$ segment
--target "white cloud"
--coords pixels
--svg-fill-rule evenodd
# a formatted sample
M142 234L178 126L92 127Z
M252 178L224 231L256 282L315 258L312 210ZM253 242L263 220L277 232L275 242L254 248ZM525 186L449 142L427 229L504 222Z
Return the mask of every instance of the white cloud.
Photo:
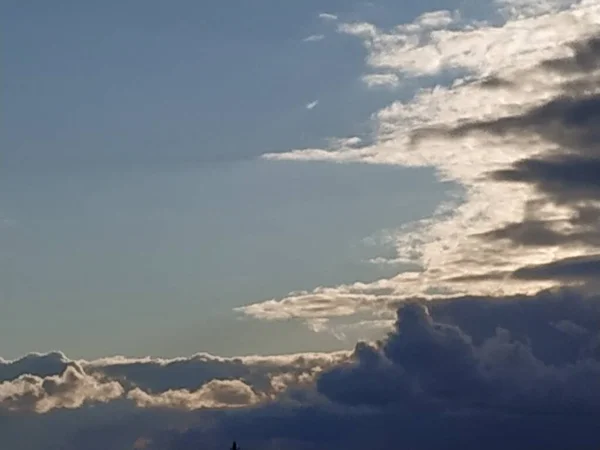
M439 11L427 12L418 17L415 21L415 23L421 25L422 27L434 29L442 28L446 27L455 22L458 18L458 14L445 10L441 10Z
M263 367L268 371L272 371L278 367L283 369L292 367L303 368L314 366L326 366L338 362L349 354L348 352L341 351L331 353L307 352L303 353L280 355L255 355L227 358L204 353L199 353L194 355L169 359L153 357L135 358L120 356L115 356L89 361L80 360L76 362L86 368L98 370L102 373L109 367L127 366L132 364L163 367L168 367L177 364L190 364L195 371L200 371L198 364L208 364L212 366L216 364L233 365L242 365L252 367Z
M322 40L325 39L325 35L321 34L313 34L315 35L311 35L303 39L304 42L317 42Z
M194 410L204 408L235 408L253 405L260 401L260 397L247 384L240 380L212 380L201 387L199 390L191 392L187 389L171 390L158 394L151 394L136 388L130 391L126 396L135 402L137 406L142 408L155 407L172 408L190 410Z
M378 32L377 28L372 24L364 22L357 22L355 23L343 23L338 26L338 32L345 34L352 35L363 38L373 38L377 36Z
M0 393L0 410L23 411L46 413L55 409L75 409L83 406L109 402L126 398L134 402L138 408L158 407L188 410L204 408L222 408L246 406L271 399L282 393L289 387L294 387L295 380L307 380L349 357L349 352L319 353L308 353L272 356L249 356L234 358L225 358L204 354L171 359L151 358L130 358L118 356L89 361L83 360L73 361L60 352L45 354L32 354L14 361L0 361Z
M393 32L385 32L368 23L339 24L340 32L360 37L369 51L368 63L371 67L379 69L396 70L414 76L436 74L448 69L465 69L479 76L509 71L523 70L556 53L557 47L580 37L595 27L594 15L596 6L590 3L559 13L510 20L500 27L489 25L474 26L470 24L463 29L441 29L425 27L418 22L397 27ZM588 10L592 15L585 15Z
M327 13L320 13L318 17L323 20L328 21L334 21L338 20L338 16L333 14Z
M318 106L319 102L320 101L316 100L311 102L307 104L306 105L306 109L311 110Z
M378 319L362 320L358 322L343 324L334 324L327 318L313 318L306 320L306 324L314 333L326 333L330 334L340 341L347 341L349 338L348 334L357 335L360 340L369 340L365 333L374 330L379 332L392 331L395 321L392 319ZM353 339L351 343L356 342Z
M0 383L0 408L19 411L34 411L40 413L45 413L58 408L66 408L71 409L78 408L87 403L105 403L123 396L124 391L121 385L115 381L105 381L89 375L78 365L71 363L62 374L43 378L33 375L24 374L13 380Z
M386 73L382 74L367 74L362 77L363 82L370 88L377 87L397 87L400 82L398 75L391 73Z
M319 288L247 306L240 310L254 317L266 319L286 319L293 317L316 319L351 315L359 311L378 310L395 299L422 296L428 298L454 294L510 295L516 293L532 293L557 283L550 281L517 280L508 276L465 281L455 279L493 273L511 273L526 265L547 263L563 258L580 256L589 253L590 249L580 245L556 247L515 247L506 242L486 241L473 236L519 221L528 213L530 202L539 196L531 186L493 181L485 176L491 171L506 168L519 159L548 150L553 144L531 135L526 143L478 132L450 139L444 132L430 132L431 128L448 129L470 121L490 120L517 114L541 105L561 94L565 82L573 81L570 75L552 73L536 68L544 61L572 53L568 44L600 32L600 2L584 0L562 9L554 2L536 14L518 14L499 26L467 23L460 29L425 29L416 22L385 32L368 23L340 24L339 31L361 38L368 51L367 64L373 69L382 69L412 77L446 74L450 68L468 72L449 85L419 90L410 101L393 103L373 116L375 131L372 144L358 148L349 146L292 150L286 153L263 155L267 159L312 160L435 167L440 180L457 182L465 192L459 203L408 230L400 230L396 241L397 261L410 262L420 267L418 271L403 272L390 279L371 283ZM549 218L565 218L570 212L565 208L547 205L537 213ZM435 27L450 23L451 15L426 16L420 21ZM484 85L491 78L507 80L492 89ZM380 292L380 286L386 286L385 294Z

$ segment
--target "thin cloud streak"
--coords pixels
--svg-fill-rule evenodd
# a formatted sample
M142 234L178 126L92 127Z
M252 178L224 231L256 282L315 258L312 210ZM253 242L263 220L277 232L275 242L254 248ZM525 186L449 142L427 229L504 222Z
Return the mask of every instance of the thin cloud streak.
M316 100L311 102L307 104L306 105L306 109L311 110L312 110L318 106L320 101Z
M325 35L321 34L313 34L315 35L311 35L303 39L304 42L317 42L321 41L325 39Z
M326 13L320 13L318 17L323 20L326 21L336 21L338 20L338 16L334 14Z

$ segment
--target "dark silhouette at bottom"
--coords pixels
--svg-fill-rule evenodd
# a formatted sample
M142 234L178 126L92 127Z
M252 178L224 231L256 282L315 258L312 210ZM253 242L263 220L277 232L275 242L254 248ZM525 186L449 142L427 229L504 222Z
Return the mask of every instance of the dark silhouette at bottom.
M234 440L232 447L231 446L231 450L241 450L240 448Z

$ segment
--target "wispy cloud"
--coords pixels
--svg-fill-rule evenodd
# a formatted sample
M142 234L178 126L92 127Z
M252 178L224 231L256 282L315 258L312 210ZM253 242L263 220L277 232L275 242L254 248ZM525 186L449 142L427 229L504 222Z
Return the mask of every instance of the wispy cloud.
M306 109L311 110L317 107L319 103L318 99L305 105Z
M323 20L328 21L334 21L338 20L338 16L330 13L320 13L318 17Z
M315 35L311 35L303 39L304 42L316 42L321 41L325 39L325 35L321 34L313 34Z

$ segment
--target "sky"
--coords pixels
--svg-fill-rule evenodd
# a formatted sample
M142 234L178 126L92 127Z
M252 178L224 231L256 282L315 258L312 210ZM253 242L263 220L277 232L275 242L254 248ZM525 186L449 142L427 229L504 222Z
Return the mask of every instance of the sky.
M600 417L600 332L599 257L600 1L528 0L393 2L259 0L255 2L13 2L1 3L2 91L0 206L0 443L3 449L122 449L175 450L228 448L234 438L245 448L276 449L382 448L595 449L600 445L596 425Z
M230 355L350 348L354 343L316 334L304 326L281 327L242 321L233 308L317 286L374 280L393 275L399 268L368 261L393 252L381 236L401 225L426 217L455 193L437 181L432 169L409 170L397 167L261 161L260 154L328 143L334 136L352 133L369 136L369 116L394 95L385 91L374 95L360 80L364 51L360 45L335 35L335 24L319 16L322 7L343 8L341 3L286 6L271 1L234 14L222 3L183 2L178 10L158 2L107 3L99 7L65 2L55 5L9 3L5 8L4 43L17 42L5 48L4 103L1 206L3 251L0 292L8 311L0 320L3 357L14 358L33 351L44 352L59 349L75 357L94 358L112 354L174 356L204 351ZM345 5L349 16L377 7ZM328 42L305 41L316 33L330 34ZM224 340L232 326L238 330L239 340Z

